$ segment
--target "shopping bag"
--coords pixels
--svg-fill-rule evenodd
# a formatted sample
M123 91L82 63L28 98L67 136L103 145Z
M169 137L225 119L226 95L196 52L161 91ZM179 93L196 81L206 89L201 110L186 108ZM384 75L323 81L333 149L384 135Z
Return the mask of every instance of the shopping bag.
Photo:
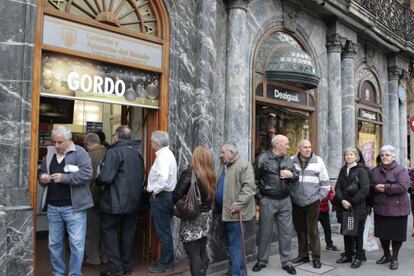
M365 249L367 251L371 251L378 250L379 248L378 242L375 237L374 234L374 227L373 220L373 216L372 214L368 216L367 217L365 224L365 227L363 235L363 249Z
M343 212L342 224L341 225L341 234L345 236L357 236L358 234L358 226L359 218L358 214L355 214L351 208Z

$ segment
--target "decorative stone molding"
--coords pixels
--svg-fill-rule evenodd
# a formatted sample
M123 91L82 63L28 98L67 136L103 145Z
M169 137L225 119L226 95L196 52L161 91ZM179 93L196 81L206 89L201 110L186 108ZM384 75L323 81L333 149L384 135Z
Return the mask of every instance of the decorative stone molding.
M388 76L389 80L399 80L401 75L403 71L400 67L396 66L391 66L389 67L388 68Z
M349 40L347 40L344 47L343 52L343 58L354 58L356 53L354 44Z
M242 9L246 11L247 11L247 7L248 3L249 0L227 0L226 2L228 10L229 9Z
M376 91L377 95L377 99L380 99L380 94L381 92L378 80L374 74L369 68L365 67L358 71L355 76L355 80L354 86L356 89L356 93L358 93L359 88L359 84L366 80L370 81L373 85Z
M285 29L292 32L296 32L297 24L297 6L286 0L284 1L283 2L283 8L284 12L283 13L283 25Z
M336 34L333 35L327 38L326 46L328 52L341 52L342 50L341 39L340 35Z

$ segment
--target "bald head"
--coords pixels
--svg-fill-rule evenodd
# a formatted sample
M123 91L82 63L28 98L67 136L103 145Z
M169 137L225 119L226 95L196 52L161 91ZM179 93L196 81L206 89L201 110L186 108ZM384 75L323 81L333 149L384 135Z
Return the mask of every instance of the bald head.
M312 152L311 142L309 140L305 139L299 141L298 146L299 157L303 158L304 159L308 158L311 156Z
M273 150L276 155L286 155L289 148L289 140L286 136L278 134L273 137L271 142Z

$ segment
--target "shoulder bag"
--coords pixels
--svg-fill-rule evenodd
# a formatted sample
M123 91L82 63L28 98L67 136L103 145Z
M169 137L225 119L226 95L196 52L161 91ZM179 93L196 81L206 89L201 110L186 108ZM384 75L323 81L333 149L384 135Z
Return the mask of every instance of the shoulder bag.
M201 200L201 196L199 188L197 184L197 180L194 171L192 171L191 182L190 186L186 195L184 195L181 199L177 201L174 207L174 215L179 218L185 220L191 220L196 218L200 215L200 211L202 203Z

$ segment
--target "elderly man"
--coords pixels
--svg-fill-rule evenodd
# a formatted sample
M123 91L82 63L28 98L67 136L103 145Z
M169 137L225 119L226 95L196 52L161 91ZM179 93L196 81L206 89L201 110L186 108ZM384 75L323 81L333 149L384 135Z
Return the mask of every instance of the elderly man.
M98 167L104 158L106 153L106 148L101 142L99 135L92 133L88 133L84 139L84 145L88 152L92 162L93 176L90 187L95 207L88 209L87 218L86 252L86 263L94 265L98 265L102 263L107 263L107 259L104 250L103 241L101 237L100 223L98 202L102 194L103 188L96 185L96 176Z
M275 135L272 140L272 149L263 153L254 162L256 182L259 189L256 198L260 206L259 229L259 236L257 261L252 270L256 272L267 266L270 253L270 249L274 224L276 223L278 236L280 258L282 264L282 268L290 274L297 274L290 260L291 250L292 228L292 205L289 196L293 185L298 178L298 174L291 159L286 155L289 148L289 141L287 137L282 135Z
M134 245L138 215L138 211L142 195L143 184L145 172L143 160L140 154L140 150L131 139L131 130L126 126L121 125L116 130L114 137L115 142L108 150L101 166L100 173L96 180L97 185L105 187L99 202L102 235L104 242L109 268L101 273L101 276L111 276L131 273L133 261L132 256Z
M155 227L158 239L161 245L161 252L159 261L152 264L149 269L149 272L158 273L172 271L174 267L174 257L172 231L170 226L173 207L173 202L172 193L175 188L177 181L177 165L176 160L172 152L169 148L169 138L168 133L161 131L154 131L151 136L151 145L156 154L156 158L151 168L148 178L147 192L152 193L150 200L151 210L151 214Z
M71 131L64 126L55 126L52 131L52 140L55 146L49 146L47 150L47 154L43 161L38 174L40 184L45 188L43 192L41 203L41 210L47 210L47 216L49 224L49 246L52 270L54 276L66 275L65 258L65 232L68 233L71 256L70 257L69 275L82 275L81 269L84 256L84 252L87 218L87 209L93 206L93 201L89 187L92 176L92 172L91 161L86 151L81 147L74 144L71 140Z
M313 153L310 141L305 139L298 142L298 154L292 157L295 167L299 172L299 180L295 185L291 194L291 198L293 203L293 222L298 238L298 257L292 260L293 263L302 263L309 262L308 243L309 241L312 257L313 267L317 269L321 268L320 255L321 250L320 245L320 241L318 227L318 221L320 206L320 200L324 199L328 194L330 187L328 174L323 161L320 157Z
M221 217L227 234L228 242L229 264L227 276L237 276L246 275L245 269L242 240L242 236L239 219L243 220L242 224L245 232L249 221L255 216L255 205L254 196L256 192L253 169L250 163L239 156L237 146L232 143L227 143L221 146L220 153L221 164L215 200L216 206L222 213Z

